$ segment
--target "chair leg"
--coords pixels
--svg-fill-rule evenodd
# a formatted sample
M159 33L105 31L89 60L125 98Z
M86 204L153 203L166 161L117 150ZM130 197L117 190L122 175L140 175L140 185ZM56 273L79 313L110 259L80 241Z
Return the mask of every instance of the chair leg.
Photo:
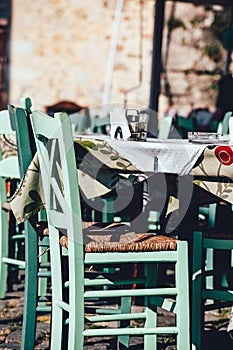
M157 324L157 309L158 297L145 297L145 306L146 316L145 327L152 328L156 326ZM159 265L150 263L145 265L146 287L149 288L153 288L157 285L158 279L158 266ZM157 348L157 336L155 335L145 335L144 338L144 345L145 343L144 349L147 350L156 350Z
M3 262L3 258L7 256L8 256L8 242L9 238L8 229L8 213L1 208L0 209L0 226L1 230L0 235L0 299L4 298L6 293L7 277L8 268L7 264ZM5 183L1 178L0 185L0 196L1 198L5 198L5 190L4 185L5 187Z
M21 350L33 350L34 346L36 327L36 317L37 295L37 266L38 268L37 257L38 253L37 248L37 234L29 222L25 222L25 259L27 262L25 270L25 279L24 302L23 324L22 333Z
M196 301L192 303L192 346L194 346L196 350L201 350L202 339L202 335L204 322L203 317L204 317L203 302L201 294L202 286L202 272L204 268L203 258L202 241L202 232L195 232L194 234L193 257L194 257L193 262L193 266L192 289L192 298Z
M68 345L68 349L83 350L84 346L84 338L83 334L84 326L84 300L82 297L82 287L81 287L76 300L80 300L80 303L73 303L73 306L69 313L69 333ZM70 296L72 299L72 292ZM57 350L57 348L54 348L54 350ZM70 325L73 325L72 328ZM57 333L57 328L56 331Z
M41 297L46 296L47 292L47 278L39 278L38 283L38 296ZM47 253L45 254L43 254L40 258L40 263L47 263L48 261L48 257ZM48 270L45 268L40 268L39 270L40 272L44 272ZM39 247L39 253L42 253L45 248ZM45 305L44 303L40 302L40 306Z
M187 242L182 241L177 243L177 260L175 269L175 273L176 287L178 291L177 298L177 308L176 319L178 331L177 338L177 349L181 350L186 349L190 349L190 331L189 294L189 274L188 267L184 268L184 262L188 260L187 246Z
M1 239L0 246L0 299L4 299L6 294L7 275L8 268L7 266L8 265L3 262L3 257L4 257L7 250L7 246L6 244L7 242L5 240Z
M62 323L63 317L62 319L63 312L61 308L53 303L52 308L52 320L51 327L50 346L51 350L56 350L54 349L61 350L62 348L62 331L63 327Z
M145 328L151 328L155 327L157 320L157 312L151 308L147 307L146 308L146 315ZM144 338L144 350L156 350L157 348L157 336L155 335L145 335Z
M132 297L122 297L121 300L121 312L122 314L126 313L130 313L131 311ZM122 335L120 336L119 336L117 341L118 343L118 347L119 349L121 344L127 348L129 347L129 335ZM130 323L129 321L123 321L119 322L119 327L129 327Z
M6 228L3 227L4 223L3 221L1 226L2 228L0 243L0 299L2 299L4 298L6 293L7 275L8 268L7 264L3 262L3 258L8 254L8 234L5 234L8 232L8 228L4 227ZM3 217L3 216L8 214L6 213L2 213L1 216L1 220L7 222L7 217L5 221Z
M59 350L68 348L71 349L77 349L73 346L69 347L67 346L68 340L67 330L68 325L65 322L65 317L66 312L63 312L62 308L55 301L59 300L67 302L69 297L69 290L72 289L72 284L74 281L72 280L71 284L68 289L63 287L64 281L68 281L68 272L67 268L68 264L68 256L61 256L60 250L61 248L59 241L59 237L57 237L57 232L49 231L50 242L50 246L53 245L56 249L50 251L51 267L52 281L52 320L51 324L50 347L51 350ZM75 330L71 330L69 326L69 339L72 338L72 342L75 335ZM74 310L70 310L70 317L72 317ZM75 300L72 304L76 305ZM55 260L56 264L53 263Z
M57 262L57 264L55 272L51 271L53 277L52 281L52 320L51 325L50 346L51 350L58 350L62 349L62 338L64 325L63 318L63 310L55 302L55 300L63 300L63 289L62 276L60 271L62 271L62 263L60 255L60 248L58 240L52 240L52 232L50 232L50 245L55 244L57 249L51 250L50 257L51 257L51 269L55 268L54 264L52 264L52 260ZM59 264L61 265L59 268Z

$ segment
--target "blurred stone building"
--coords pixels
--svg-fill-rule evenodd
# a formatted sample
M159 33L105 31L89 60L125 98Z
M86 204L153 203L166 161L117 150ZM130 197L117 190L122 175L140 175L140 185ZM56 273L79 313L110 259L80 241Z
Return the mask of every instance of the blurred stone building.
M7 76L9 92L8 101L17 105L21 96L31 96L34 108L41 108L61 100L71 100L82 106L100 105L105 101L109 103L131 103L146 107L149 103L152 55L154 12L155 0L122 0L122 10L117 12L120 19L117 27L116 10L119 0L12 0L8 57L7 62L8 72ZM169 103L184 115L192 103L196 107L214 107L216 98L216 83L224 69L226 53L221 44L221 37L218 31L220 26L223 31L229 24L228 10L220 6L196 6L187 3L166 1L162 53L163 71L161 77L161 92L159 108L162 114ZM116 52L114 55L114 45L116 45Z

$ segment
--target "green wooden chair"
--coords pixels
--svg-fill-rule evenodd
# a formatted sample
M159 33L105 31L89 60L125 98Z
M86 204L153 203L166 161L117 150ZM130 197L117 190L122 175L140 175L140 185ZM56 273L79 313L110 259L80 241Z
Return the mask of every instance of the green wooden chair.
M194 233L193 262L193 269L192 296L194 301L192 307L192 342L194 347L198 350L205 349L204 340L204 320L205 310L218 309L228 306L232 306L233 300L233 285L231 259L231 252L233 248L233 242L232 235L227 235L223 233L204 233L200 231ZM209 250L212 250L211 258L212 264L208 263L210 262L206 255ZM219 261L219 254L224 254L226 258Z
M158 139L167 139L169 136L171 129L173 120L172 116L168 116L163 118L162 117L162 121L161 119L158 135Z
M90 125L90 131L91 133L108 134L108 132L107 128L110 127L110 115L108 115L104 117L100 117L97 115L95 115L95 116L91 118Z
M72 127L72 131L73 135L74 135L78 133L82 133L86 131L87 130L87 126L88 118L86 113L83 113L78 112L74 113L69 115L69 116L71 120Z
M52 281L53 290L52 297L52 313L51 350L57 349L84 350L84 337L97 337L107 336L118 337L119 343L128 345L128 336L144 335L144 349L150 350L157 348L157 335L172 334L177 337L177 350L189 349L189 307L187 243L170 237L132 233L130 226L121 224L83 223L81 215L78 182L70 119L66 114L59 113L52 118L39 111L33 111L31 119L37 147L44 190L50 240ZM160 327L157 323L157 308L155 303L159 295L162 299L170 297L176 301L176 322L174 326ZM172 261L175 265L175 287L156 285L157 265ZM144 265L145 269L145 276L136 289L132 289L132 283L140 282L131 278L129 273L130 265L136 262ZM133 313L129 304L131 297L141 296L144 302L143 311ZM116 271L111 278L103 275L90 274L92 270L98 271L98 265L115 267ZM114 312L107 307L104 313L98 314L98 310L103 311L100 302L101 298L104 303L113 297L118 306ZM123 323L130 320L144 320L143 326L137 327L125 327ZM85 308L91 300L96 307L94 316L85 313ZM98 322L109 322L116 321L119 327L108 326L104 327ZM68 280L63 279L63 270L68 265ZM67 240L68 250L61 247L60 240ZM68 344L64 344L64 335L68 327ZM109 286L108 290L102 287ZM94 323L91 328L87 326Z
M224 115L223 121L222 119L221 123L220 121L217 129L218 134L219 133L227 134L229 130L229 119L232 115L232 112L230 111L228 112Z
M210 132L217 132L218 130L219 125L219 121L215 120L211 120L213 121L210 121Z
M46 302L51 302L51 295L48 296L47 289L47 280L51 277L50 266L47 255L45 253L39 260L38 255L44 250L49 247L49 238L47 237L39 236L36 227L39 221L47 219L42 213L40 218L36 215L24 222L25 242L25 277L24 300L23 325L22 329L21 350L30 350L34 349L37 318L38 313L46 313L51 312L51 305L47 307ZM23 177L33 158L36 148L30 120L31 108L31 100L29 98L19 100L22 107L16 107L9 105L8 107L11 118L11 126L15 129L16 133L18 152L18 161L19 161L21 177Z
M188 138L188 132L195 131L197 130L194 118L186 118L181 116L177 116L176 119L175 125L182 139Z
M8 287L12 288L12 279L11 271L20 269L25 267L25 262L19 259L17 251L19 250L20 242L24 239L24 235L15 221L10 212L3 208L3 204L7 202L7 198L6 181L19 180L20 178L18 159L18 156L13 155L3 159L1 147L0 149L0 206L1 204L0 213L0 298L4 298ZM8 110L2 110L0 113L0 134L4 136L6 141L11 136L15 136L15 132L11 129L9 114ZM9 145L11 147L10 142Z

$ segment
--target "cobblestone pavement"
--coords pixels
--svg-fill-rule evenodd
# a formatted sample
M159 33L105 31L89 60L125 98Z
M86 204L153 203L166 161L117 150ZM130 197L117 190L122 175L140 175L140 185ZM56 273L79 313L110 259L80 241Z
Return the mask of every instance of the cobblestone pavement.
M15 291L7 294L5 299L0 301L0 349L12 349L16 350L20 349L23 307L23 286L18 285ZM233 343L226 331L227 324L228 324L229 309L223 309L221 313L215 310L207 313L205 328L205 343L204 350L233 350ZM49 333L50 317L47 315L39 315L38 319L35 350L44 349L49 349ZM114 341L108 338L90 338L85 343L84 350L115 350L115 345ZM168 337L164 340L158 338L159 345L157 350L176 350L176 346L174 344L174 339ZM130 350L143 350L143 342L141 337L134 337L130 342ZM171 324L171 316L165 313L159 313L159 323L165 325Z

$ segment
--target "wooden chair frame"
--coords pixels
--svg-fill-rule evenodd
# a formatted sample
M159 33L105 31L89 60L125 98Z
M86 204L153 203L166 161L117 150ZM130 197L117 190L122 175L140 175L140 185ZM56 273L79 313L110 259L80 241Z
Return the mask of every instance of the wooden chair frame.
M51 306L46 306L44 301L43 303L39 302L41 298L46 301L46 290L47 286L46 279L51 277L49 262L48 264L45 254L39 263L38 255L40 251L39 247L44 247L41 249L45 250L49 245L49 237L39 237L36 228L38 217L36 215L24 222L25 240L25 277L24 300L23 325L22 329L21 348L23 350L30 350L34 349L35 341L37 314L39 312L43 312L47 313L51 311ZM33 134L29 117L31 113L31 102L29 98L20 100L21 107L8 106L11 119L11 124L16 132L18 151L18 159L21 177L23 177L33 158L36 148Z
M11 224L10 219L11 212L5 210L2 206L3 203L7 202L6 183L7 178L12 182L12 179L19 181L20 177L18 159L17 155L13 155L3 159L1 148L0 150L0 201L1 205L0 212L0 298L5 298L6 293L7 289L7 284L13 284L8 280L9 274L9 268L21 269L25 267L25 262L20 260L15 256L10 253L10 241L18 242L18 240L22 241L24 238L23 232L19 232L18 227L16 223ZM15 132L12 129L10 123L10 119L8 110L0 111L0 135L11 135L15 136Z
M77 173L70 121L66 114L58 113L52 118L39 111L33 111L31 119L37 147L44 190L50 237L52 282L53 290L51 344L51 350L61 349L65 323L68 328L68 342L67 349L83 350L84 342L84 337L95 336L118 336L121 344L128 345L128 335L144 335L144 350L157 349L157 334L177 334L177 350L189 349L189 312L188 289L187 242L181 241L166 237L149 237L156 243L151 251L142 250L148 237L143 235L145 241L137 246L130 233L123 237L130 239L130 244L113 243L105 244L98 241L85 241L90 235L86 236L85 232L94 229L92 224L82 229L82 222ZM132 313L121 306L118 311L113 314L90 316L86 315L87 322L99 322L113 320L120 322L139 319L145 319L144 327L134 328L121 326L117 328L94 328L84 329L84 306L86 300L96 300L117 297L123 300L142 295L145 302L144 312ZM95 266L101 264L105 266L120 265L124 262L145 264L145 280L142 288L133 289L129 278L116 282L113 274L113 280L104 277L95 279L86 278L85 266ZM154 303L159 296L163 299L169 295L176 298L177 311L176 318L177 324L173 327L160 327L156 326L157 312ZM166 261L175 263L176 286L172 288L164 288L156 286L156 265ZM64 281L62 277L63 255L64 249L61 249L60 240L61 235L67 237L68 247L66 251L69 277L68 281ZM111 285L110 289L95 290L94 285ZM168 243L167 250L163 250L164 244L158 244L160 238ZM103 238L107 234L103 229L99 231ZM68 299L64 299L64 290L68 291ZM125 232L125 226L120 226L121 234ZM172 249L170 243L175 244ZM91 291L86 287L91 287Z

